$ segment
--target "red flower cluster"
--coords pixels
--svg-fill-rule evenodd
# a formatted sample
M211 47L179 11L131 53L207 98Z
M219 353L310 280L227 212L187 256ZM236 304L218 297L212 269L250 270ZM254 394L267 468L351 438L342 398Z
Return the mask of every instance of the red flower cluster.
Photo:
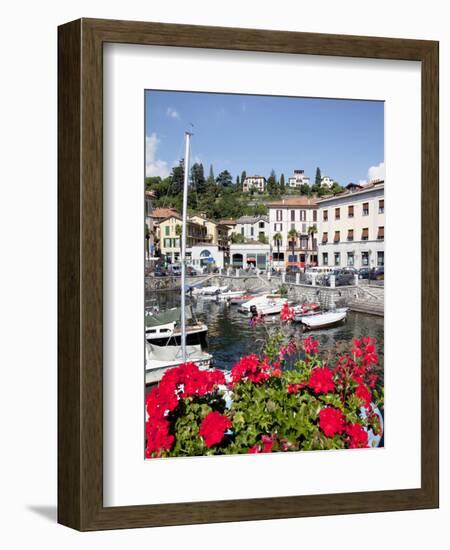
M318 341L313 339L312 337L308 337L303 340L303 346L305 353L310 354L317 354L319 350L318 347Z
M282 361L286 355L293 355L297 350L297 346L295 341L291 340L286 346L281 346L279 352L279 360Z
M312 371L309 379L308 386L316 393L327 393L331 392L335 390L335 385L333 379L333 373L330 368L324 367L315 367Z
M306 383L304 382L300 383L294 384L289 384L287 389L288 393L297 393L306 386Z
M321 429L327 437L332 437L336 434L342 433L345 427L345 417L341 411L332 407L327 406L319 412L319 424Z
M240 361L234 365L231 371L232 385L234 385L242 380L248 380L254 383L256 383L267 380L272 376L278 376L282 373L279 368L279 364L273 369L266 357L261 361L256 354L251 354L240 359Z
M367 387L363 384L359 384L357 388L356 387L355 395L364 402L365 407L370 407L372 401L372 397L371 393Z
M368 434L366 430L362 426L358 424L349 424L346 428L348 448L368 448Z
M211 447L216 444L222 441L225 431L231 427L231 421L225 416L216 411L212 411L205 417L200 426L199 430L199 434L204 440L207 447Z
M280 313L280 317L281 321L285 321L286 322L291 321L294 317L294 309L289 307L287 300L283 305Z
M248 449L248 453L251 454L264 453L268 453L272 452L273 447L275 438L274 436L262 435L261 439L262 443L262 445L258 444L253 446Z
M150 391L146 399L146 407L148 415L146 426L147 445L146 450L146 458L159 457L162 451L170 451L175 438L169 432L170 427L167 415L177 407L180 399L191 396L203 396L213 391L218 384L225 384L225 378L223 372L217 370L211 371L202 371L194 363L185 363L176 368L170 369L164 374L158 386Z

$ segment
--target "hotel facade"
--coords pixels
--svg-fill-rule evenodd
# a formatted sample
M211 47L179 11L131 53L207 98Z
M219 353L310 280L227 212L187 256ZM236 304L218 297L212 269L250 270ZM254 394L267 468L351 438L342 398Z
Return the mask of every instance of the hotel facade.
M291 196L268 204L269 216L269 243L272 248L272 262L274 267L281 269L290 265L296 265L301 268L307 265L317 265L317 245L318 215L317 198L304 196ZM291 230L296 230L297 236L294 241L289 235ZM315 235L310 232L312 227L316 228ZM281 239L275 239L277 235L281 235ZM294 250L292 253L292 243L294 243Z
M364 186L349 184L344 191L331 197L326 197L317 200L318 212L318 258L320 266L343 267L352 267L356 268L384 266L384 229L385 224L384 201L384 180L377 180Z

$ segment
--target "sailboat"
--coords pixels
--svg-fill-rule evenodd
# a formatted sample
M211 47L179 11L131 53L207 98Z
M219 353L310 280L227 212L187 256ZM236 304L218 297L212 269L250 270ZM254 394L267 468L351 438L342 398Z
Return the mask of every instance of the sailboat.
M195 362L201 369L208 369L211 363L212 356L201 349L201 344L187 346L187 336L188 332L186 322L186 245L187 211L190 145L191 133L185 132L185 162L183 194L182 230L181 241L181 305L179 315L179 344L160 346L146 341L146 355L145 372L146 384L152 384L158 382L167 370L189 361ZM174 320L156 325L160 331L167 333L175 329ZM150 333L150 340L153 340ZM147 317L151 319L152 315Z

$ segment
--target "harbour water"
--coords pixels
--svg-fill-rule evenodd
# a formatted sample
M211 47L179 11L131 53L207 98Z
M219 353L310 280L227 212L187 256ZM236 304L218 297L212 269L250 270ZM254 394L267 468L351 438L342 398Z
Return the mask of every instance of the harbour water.
M279 316L271 316L266 318L264 325L255 327L250 326L248 317L238 312L237 307L220 302L199 299L191 300L192 308L198 320L205 323L208 327L208 350L213 356L213 367L228 370L244 355L260 352L268 330L279 325ZM377 343L377 349L380 359L380 370L383 371L384 359L384 318L349 311L346 322L336 327L313 331L308 333L318 340L320 352L331 352L342 347L348 347L353 338L359 338L363 336L375 336ZM173 307L180 306L180 298L179 291L164 291L151 294L161 311ZM292 324L289 330L300 335L302 331L300 324Z

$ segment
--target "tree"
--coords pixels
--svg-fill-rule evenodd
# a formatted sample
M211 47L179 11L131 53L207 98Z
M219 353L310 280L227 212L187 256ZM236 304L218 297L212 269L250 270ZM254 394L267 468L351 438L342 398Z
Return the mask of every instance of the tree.
M315 181L315 185L316 185L320 187L322 178L321 173L321 171L319 167L317 167L316 170Z
M275 242L277 249L277 258L279 262L280 252L280 244L282 240L282 235L278 232L273 235L273 241Z
M298 234L294 227L288 233L289 245L290 243L292 254L292 258L294 257L295 253L295 246L298 238Z
M216 184L220 187L224 188L231 187L232 185L232 177L228 170L225 170L220 173L216 179Z
M286 190L285 179L285 177L283 173L282 173L280 177L279 188L281 194L284 194Z
M245 236L240 233L232 233L231 236L231 242L234 244L241 244L245 242Z
M311 246L310 250L314 250L314 235L318 232L316 224L309 226L307 232L308 232L308 236L311 236ZM306 265L306 262L305 263Z
M239 174L236 178L236 189L239 190L240 190L240 181Z
M215 178L213 169L213 165L211 163L210 167L209 174L207 181L208 186L216 185L215 184Z
M268 239L264 233L260 233L258 236L258 241L263 244L268 244Z
M171 176L170 195L176 195L182 193L184 181L184 159L180 159L178 166L173 167Z
M241 177L241 185L243 186L245 180L247 176L246 173L245 169L243 172L242 170Z
M272 169L271 173L267 181L267 191L271 196L276 195L278 190L277 187L277 183L275 171Z
M335 194L339 193L343 191L343 187L337 182L334 182L332 187L331 190L332 193Z
M203 165L198 163L194 163L191 169L191 179L192 185L196 192L200 194L204 193L206 190L206 178L205 180Z

